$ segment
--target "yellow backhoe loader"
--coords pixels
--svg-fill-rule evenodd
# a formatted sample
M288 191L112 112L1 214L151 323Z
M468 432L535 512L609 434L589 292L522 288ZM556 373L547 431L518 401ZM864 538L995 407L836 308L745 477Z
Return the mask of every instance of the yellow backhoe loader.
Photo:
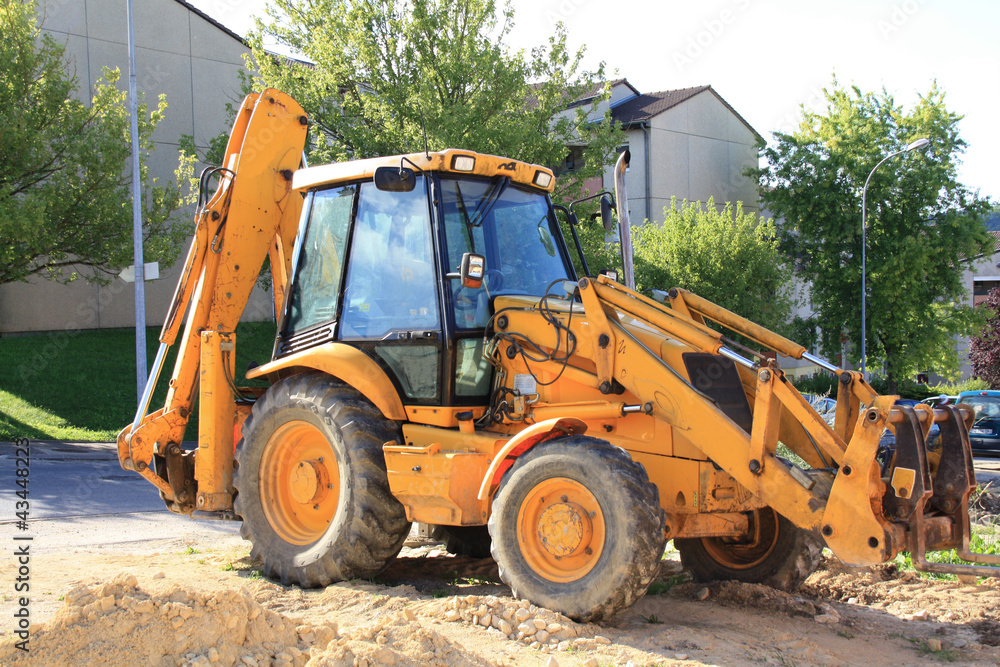
M414 521L437 526L455 549L490 550L513 594L580 620L600 620L641 598L655 574L668 539L698 580L734 579L794 589L816 566L823 546L851 566L873 565L908 550L921 570L993 575L997 558L970 553L968 502L975 483L968 433L972 412L965 406L894 406L895 396L878 396L859 373L841 370L809 354L803 347L678 287L669 291L667 305L633 290L626 193L600 195L602 218L610 229L615 205L626 263L623 280L591 275L580 250L574 211L552 204L553 172L537 165L455 149L302 168L308 117L290 96L270 89L243 101L221 167L205 171L191 248L160 338L162 344L133 422L117 437L120 462L156 486L172 512L239 520L265 575L309 588L378 574L396 557ZM267 390L236 385L234 330L268 256L278 330L272 360L245 373L269 381ZM822 365L840 378L835 424L830 427L790 383L774 360L774 353ZM180 345L164 407L147 412L167 348ZM926 551L956 548L969 565L926 563ZM566 216L584 273L578 276L556 214ZM184 427L197 406L200 426L195 450L183 448ZM886 427L895 433L895 450L880 456L879 439ZM615 170L621 187L628 158L624 153ZM936 422L941 436L928 448L928 430Z

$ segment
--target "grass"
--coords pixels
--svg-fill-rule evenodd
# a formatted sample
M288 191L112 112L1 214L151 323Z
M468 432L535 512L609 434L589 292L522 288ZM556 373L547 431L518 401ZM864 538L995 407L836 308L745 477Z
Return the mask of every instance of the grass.
M234 561L225 564L221 567L222 571L231 572L246 573L246 577L253 580L264 580L265 578L261 570L250 563L244 562L242 558L240 561Z
M664 594L679 584L690 580L686 574L670 575L667 579L655 581L651 584L647 590L647 595L651 596Z
M0 338L0 412L0 441L10 441L16 438L98 441L114 441L118 432L133 419L137 403L135 372L135 333L131 328L88 331L68 331L44 334ZM241 378L249 360L264 362L270 359L275 330L273 323L241 323L237 328L236 376ZM163 405L178 345L169 350L151 405L150 412ZM158 347L159 328L147 328L147 358L151 365ZM185 439L197 439L197 413L195 409Z
M949 648L943 646L936 650L931 648L927 641L919 639L908 638L906 639L915 645L919 655L932 657L944 662L952 662L956 660L958 656L955 652Z

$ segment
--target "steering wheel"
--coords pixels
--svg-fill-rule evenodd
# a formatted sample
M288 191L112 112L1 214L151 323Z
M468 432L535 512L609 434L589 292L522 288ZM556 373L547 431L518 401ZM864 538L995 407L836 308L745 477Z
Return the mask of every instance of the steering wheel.
M467 292L472 288L467 288L459 282L458 288L454 292L453 296L455 309L459 311L463 311L476 310L479 299ZM487 269L484 274L484 282L489 288L491 292L503 289L504 277L500 270L493 269Z

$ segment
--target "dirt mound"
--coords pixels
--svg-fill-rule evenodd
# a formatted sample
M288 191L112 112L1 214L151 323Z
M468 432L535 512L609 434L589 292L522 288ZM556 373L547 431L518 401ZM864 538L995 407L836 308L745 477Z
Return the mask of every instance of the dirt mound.
M109 582L78 586L66 594L64 605L46 624L33 627L30 655L8 646L0 648L0 664L43 666L85 665L130 666L139 664L163 667L208 665L298 667L340 667L378 665L425 667L495 664L487 656L466 649L444 631L453 624L472 626L494 640L511 640L541 651L593 650L611 642L595 633L596 627L577 624L562 615L521 601L493 596L463 595L441 600L424 598L410 586L387 588L377 584L343 583L310 593L308 602L300 589L285 589L266 582L250 582L242 588L196 591L153 578L142 587L132 574L121 574ZM331 609L348 607L355 615L350 628L328 620ZM288 598L304 598L297 604ZM341 616L342 625L352 622Z
M450 622L458 622L480 627L493 637L517 641L537 650L549 651L589 650L611 642L597 633L601 628L591 624L578 624L562 614L531 604L527 601L493 596L466 595L453 597L443 602L431 601L418 604L406 612Z
M710 598L719 603L746 609L755 609L803 617L815 617L832 612L830 606L822 603L813 601L760 584L752 584L733 581L725 581L708 584L691 583L678 585L673 589L672 594L679 597L695 599L706 599Z
M859 602L866 605L884 602L887 597L922 581L915 572L900 573L898 568L893 562L866 568L851 568L833 559L824 559L819 569L804 582L800 589L801 593L810 597L845 602ZM900 595L898 599L903 599L906 595Z
M263 608L244 591L224 590L200 593L173 586L156 593L143 590L133 575L120 575L109 583L78 587L66 594L64 606L51 621L35 630L30 655L30 665L151 665L210 664L231 665L241 661L247 664L304 665L309 657L303 653L295 624L287 618ZM28 654L15 650L0 658L5 664L28 664ZM334 629L324 628L325 633L333 637Z
M813 598L863 604L878 609L884 609L897 616L905 618L918 614L932 620L959 622L982 619L1000 621L1000 584L994 579L982 579L976 584L923 578L914 571L900 572L892 563L866 568L851 568L832 561L827 563L804 583L799 592L803 595ZM961 604L955 604L955 600L962 600Z
M368 665L387 665L405 667L445 667L453 665L485 666L491 664L481 657L469 652L437 631L423 627L411 613L390 617L385 617L372 626L354 629L344 637L331 641L324 650L314 650L308 666L339 667L364 667Z

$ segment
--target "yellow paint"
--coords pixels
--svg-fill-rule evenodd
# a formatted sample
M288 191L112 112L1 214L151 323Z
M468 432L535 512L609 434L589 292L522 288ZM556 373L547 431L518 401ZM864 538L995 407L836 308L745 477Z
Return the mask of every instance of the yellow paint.
M232 443L236 415L234 395L225 377L233 377L235 358L235 334L206 331L201 334L199 382L199 418L198 451L194 475L198 485L196 504L198 510L211 511L231 509L233 495L232 482L234 454Z
M477 495L478 499L485 499L495 486L497 482L494 478L504 460L508 454L521 445L533 439L537 438L539 442L550 437L584 433L588 427L583 421L573 418L563 418L561 419L550 419L533 425L525 429L512 438L497 452L481 480L481 484Z
M250 379L266 376L282 377L306 370L318 370L342 380L356 389L369 400L389 419L406 420L407 416L397 391L384 371L365 353L345 343L330 342L323 345L301 351L255 368L245 375Z
M482 416L486 410L485 406L470 407L466 406L459 407L441 406L421 406L409 405L404 407L407 420L416 423L448 428L460 426L456 415L463 412L472 412L474 420Z
M424 447L387 444L383 447L390 488L393 494L405 507L408 520L447 525L484 525L488 519L489 501L476 497L475 481L482 478L490 462L490 456L474 450L444 450L439 442Z
M388 443L383 447L391 489L412 520L455 525L483 525L501 474L521 452L544 440L585 432L623 448L644 467L659 491L670 537L699 537L721 559L733 557L724 538L740 536L756 543L753 559L766 554L768 537L748 515L764 516L769 506L802 528L821 530L835 555L853 565L867 565L892 557L903 545L904 527L882 516L881 499L885 486L874 458L881 429L891 422L893 397L879 397L857 372L841 371L836 421L830 429L776 367L737 367L753 418L749 435L690 382L682 355L691 352L718 354L726 342L706 321L719 323L780 354L801 359L805 348L685 290L673 290L669 308L604 277L580 279L580 302L548 299L544 318L534 296L500 296L494 304L507 321L493 323L507 337L496 346L500 383L512 390L516 375L534 375L538 389L529 395L507 396L512 420L482 429L456 415L469 410L477 420L487 407L405 405L380 364L350 344L331 342L273 361L246 375L274 380L308 370L321 371L357 389L389 419L402 421L405 445ZM297 171L306 131L304 111L291 98L274 89L247 97L237 114L224 163L231 171L196 217L195 233L160 341L181 343L164 407L118 435L121 465L139 472L173 502L172 487L150 468L153 456L171 443L179 443L197 399L201 426L195 476L198 483L197 510L231 509L233 446L249 410L236 404L229 380L233 373L234 330L266 256L270 255L276 307L285 303L304 190L371 178L377 168L406 166L486 177L504 174L520 185L552 193L551 170L513 160L452 149L328 165ZM306 545L323 535L339 503L340 477L335 454L315 425L294 421L279 428L266 446L259 487L273 528L287 542ZM605 528L603 511L586 488L572 480L554 477L530 489L518 512L518 536L525 558L538 575L555 582L575 581L586 574L599 557ZM513 338L562 358L569 329L575 346L569 359L533 361L507 354ZM817 470L792 474L775 453L780 441ZM918 471L896 469L891 480L895 494L905 497ZM458 172L455 158L474 159L472 171ZM921 408L921 429L929 429L935 413ZM533 184L539 173L550 180L542 189ZM931 473L936 474L936 455L930 455Z
M492 177L499 175L507 176L515 183L549 193L554 190L555 182L550 169L537 165L525 163L507 158L454 149L448 149L440 152L420 153L373 158L313 167L297 172L294 179L295 190L305 190L321 186L325 187L374 177L375 170L380 167L416 167L424 171L436 171L461 175ZM467 156L475 159L474 169L470 171L460 171L453 168L453 159L459 156ZM550 182L544 187L535 186L534 180L538 173L547 175Z

